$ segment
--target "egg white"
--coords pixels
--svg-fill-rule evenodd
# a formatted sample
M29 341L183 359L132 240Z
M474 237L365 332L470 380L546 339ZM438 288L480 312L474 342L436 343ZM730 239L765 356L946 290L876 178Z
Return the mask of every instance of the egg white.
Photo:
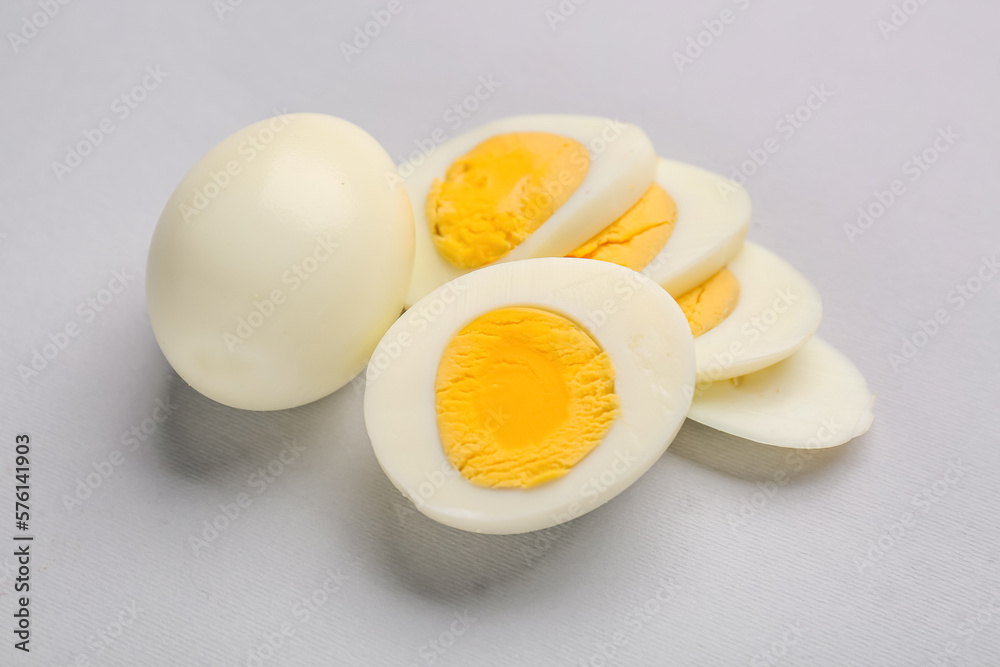
M723 380L697 389L688 416L693 420L724 432L757 442L781 447L815 449L838 446L868 431L874 417L874 398L860 372L851 361L827 342L814 337L794 354L776 364L733 380Z
M276 410L306 404L337 390L363 369L375 345L401 311L412 264L413 240L411 207L402 188L390 192L384 176L396 171L390 157L374 138L347 120L304 112L261 121L240 130L216 145L184 176L164 208L151 241L146 272L147 303L152 328L162 352L179 375L199 392L220 403L243 409ZM215 193L197 209L191 209L194 193ZM251 145L263 146L258 152L246 153Z
M672 233L660 253L643 269L643 273L662 286L676 298L706 280L728 263L741 249L751 221L751 201L745 189L722 176L685 163L659 158L654 180L674 199L677 207L677 219Z
M434 179L443 179L450 165L480 143L493 136L514 132L545 132L572 138L587 147L591 160L588 171L579 188L535 232L495 263L535 257L560 257L570 252L617 219L635 203L652 183L656 162L655 150L648 136L637 126L607 118L569 115L527 115L499 119L440 144L404 181L411 200L416 233L416 250L414 268L406 303L408 307L435 288L469 271L452 265L440 255L434 244L426 216L426 201Z
M676 302L655 283L626 268L594 260L567 258L543 258L496 264L461 277L426 296L405 313L385 334L369 364L364 404L367 429L378 461L390 480L422 513L446 525L479 533L518 533L546 528L595 509L628 487L659 458L676 434L688 411L695 377L694 352L689 326ZM562 315L582 326L608 354L615 370L615 388L621 410L601 443L563 477L528 489L493 489L474 485L452 467L442 447L437 424L435 378L442 353L454 335L473 319L501 307L532 306Z
M699 383L716 381L752 373L788 357L805 344L819 326L822 314L821 298L815 287L791 265L770 251L754 243L746 242L738 254L726 267L735 276L740 286L739 300L732 313L715 327L695 339Z

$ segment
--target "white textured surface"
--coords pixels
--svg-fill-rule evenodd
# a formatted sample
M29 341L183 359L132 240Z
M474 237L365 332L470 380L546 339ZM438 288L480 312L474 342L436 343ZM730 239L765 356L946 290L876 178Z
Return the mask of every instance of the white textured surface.
M337 46L384 3L244 2L220 21L210 1L163 3L72 2L15 54L6 35L38 8L35 2L4 2L0 51L0 285L1 498L12 507L12 438L25 430L34 437L33 651L27 658L12 650L11 510L0 517L3 635L0 664L69 665L80 655L99 665L246 665L249 651L287 623L291 634L264 665L443 665L578 664L614 650L608 665L918 665L994 665L1000 653L997 398L1000 279L987 280L969 300L953 291L1000 249L995 192L1000 109L996 30L1000 7L986 2L928 2L886 41L876 23L892 15L892 2L585 3L552 31L544 13L559 3L402 2L402 12L349 64ZM785 257L819 287L826 309L819 333L858 364L878 397L872 430L854 443L807 457L748 443L688 422L662 461L616 501L552 533L505 537L476 536L438 526L409 508L379 469L365 437L357 384L302 409L266 414L238 412L207 401L176 378L156 347L145 311L142 275L152 227L176 182L211 145L276 108L334 113L362 125L398 157L440 127L449 135L507 114L556 112L619 116L646 129L660 154L726 174L771 138L778 148L746 183L755 207L750 237ZM51 164L106 117L115 129L73 172L58 180ZM728 7L734 22L681 73L671 54ZM80 330L37 377L22 383L16 368L72 321ZM244 492L252 503L197 557L188 539ZM123 464L71 513L61 499L117 449ZM899 178L892 207L851 243L843 229ZM500 87L454 130L444 115L491 75ZM142 81L147 65L168 74L127 117L115 99ZM904 164L950 126L959 136L925 173ZM894 367L889 357L939 311L944 322L911 359ZM833 94L798 130L781 120L823 85ZM133 448L121 436L152 416L158 399L173 406L169 417ZM338 567L346 579L307 619L297 608ZM136 277L99 312L86 305L121 270ZM138 615L100 655L98 633L134 605ZM259 475L293 438L301 448L268 484ZM463 613L475 619L447 648L449 627Z

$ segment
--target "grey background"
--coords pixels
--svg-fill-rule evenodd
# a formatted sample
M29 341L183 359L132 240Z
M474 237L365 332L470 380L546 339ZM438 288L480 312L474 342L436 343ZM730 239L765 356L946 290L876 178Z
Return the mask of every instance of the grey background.
M987 281L960 309L953 290L1000 250L996 197L1000 56L996 33L1000 5L981 1L905 3L915 14L885 38L877 23L892 17L893 2L586 2L553 28L546 13L560 2L401 1L402 11L349 63L339 47L387 3L243 2L220 17L210 0L152 3L70 2L16 52L9 36L40 8L35 1L6 1L0 11L0 282L1 499L13 505L13 438L24 431L32 436L32 653L13 650L13 517L4 510L0 540L0 664L245 665L272 632L291 632L262 664L479 665L996 665L1000 659L997 397L1000 280ZM159 354L145 312L143 274L148 241L163 204L182 175L213 143L278 109L338 114L365 127L396 157L440 126L452 134L501 116L527 112L601 113L644 126L661 154L728 174L770 137L781 147L746 182L756 207L750 238L780 252L815 282L826 302L821 334L856 361L878 396L875 424L867 436L807 460L688 423L663 459L637 484L606 507L549 533L504 537L475 536L440 527L408 508L379 470L365 436L358 385L299 409L268 415L217 406L184 385ZM907 190L853 243L843 228L897 178ZM58 178L52 165L106 117L116 128L70 173ZM672 57L726 8L735 19L681 72ZM24 381L18 369L70 322L81 328L44 370ZM190 540L243 492L251 504L197 556ZM501 84L457 130L442 115L473 92L481 75ZM167 75L124 120L111 104L141 81L147 65ZM910 157L932 146L940 127L959 136L915 182L904 170ZM806 101L814 85L833 94L790 138L777 124ZM941 308L948 320L902 365L890 359ZM153 416L157 400L177 406L132 452L122 435ZM65 502L117 449L122 463L79 505ZM305 621L294 607L339 569L340 584ZM135 278L91 319L85 306L122 270ZM292 438L303 450L262 489L255 471L273 464ZM781 470L791 479L781 487L767 483Z

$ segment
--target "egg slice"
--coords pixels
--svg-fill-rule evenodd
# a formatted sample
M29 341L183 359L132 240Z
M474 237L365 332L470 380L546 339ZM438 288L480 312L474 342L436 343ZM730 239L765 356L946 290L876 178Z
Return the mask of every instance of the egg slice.
M243 128L209 150L181 180L161 214L150 245L146 277L148 311L155 337L166 359L184 380L207 397L229 406L254 410L284 409L314 401L338 389L361 371L382 335L401 312L413 255L413 228L411 208L404 189L390 190L383 175L396 171L390 157L372 136L346 120L323 115L302 113L271 118Z
M610 262L638 271L643 270L657 256L671 236L677 219L677 207L673 198L660 186L654 182L638 201L621 216L566 256L593 259Z
M685 163L659 158L654 182L670 195L676 204L676 220L672 232L660 251L643 269L643 273L677 297L705 281L723 267L740 251L749 227L751 216L751 201L745 189L722 176Z
M815 287L793 267L775 254L756 244L747 242L739 253L727 266L701 285L678 297L678 302L688 319L695 342L699 384L744 375L766 367L788 357L805 344L819 326L822 313L821 299Z
M737 378L719 381L697 389L688 416L693 420L722 431L757 442L782 447L816 449L837 446L866 432L873 421L874 398L861 374L852 362L827 342L814 337L790 357L764 369Z
M613 119L567 115L538 115L503 118L463 134L434 149L404 180L412 202L416 233L416 256L407 301L408 306L446 282L476 268L498 261L565 255L620 217L647 191L654 177L656 158L651 141L640 128Z
M672 440L688 412L695 376L693 341L685 318L674 300L656 284L637 273L609 263L573 258L544 258L497 264L465 275L426 295L402 316L383 337L368 366L364 410L367 429L379 463L391 481L422 513L446 525L480 533L520 533L559 524L596 508L624 490L655 462Z

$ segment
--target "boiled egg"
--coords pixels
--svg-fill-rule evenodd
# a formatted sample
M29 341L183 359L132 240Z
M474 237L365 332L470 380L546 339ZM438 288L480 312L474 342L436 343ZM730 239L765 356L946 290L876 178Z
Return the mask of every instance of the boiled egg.
M365 421L376 457L389 479L422 513L446 525L479 533L518 533L545 528L575 518L605 503L638 479L668 447L687 414L695 380L694 348L689 326L677 303L655 283L633 271L610 263L574 258L542 258L495 264L459 277L420 299L387 331L366 370Z
M405 189L391 190L384 177L396 168L379 143L357 126L339 118L305 113L274 117L243 128L211 149L182 179L163 210L150 245L146 277L148 310L155 338L168 361L184 380L207 397L229 406L255 410L276 410L308 403L335 391L362 370L380 338L401 312L413 259L413 220Z
M641 270L655 258L672 234L677 217L677 207L672 197L658 184L654 183L625 213L566 256L606 261L635 270Z
M791 265L770 251L756 244L747 242L729 264L702 284L678 297L678 302L688 319L695 342L699 383L712 382L752 373L788 357L804 345L818 328L822 313L821 299L815 287Z
M657 159L648 135L634 125L607 118L564 115L539 115L504 118L469 131L436 147L404 180L412 202L416 236L416 256L407 302L408 306L446 282L468 272L496 262L548 256L562 257L616 220L638 201L652 183Z
M868 431L873 419L874 398L864 378L851 361L827 342L814 337L799 350L784 360L766 368L740 377L712 383L697 390L688 415L691 419L721 431L761 443L783 447L813 449L837 446Z
M723 268L741 249L751 221L751 201L745 189L722 176L682 162L659 158L654 182L672 198L676 206L676 219L671 233L654 257L642 268L642 272L677 297L699 285Z

